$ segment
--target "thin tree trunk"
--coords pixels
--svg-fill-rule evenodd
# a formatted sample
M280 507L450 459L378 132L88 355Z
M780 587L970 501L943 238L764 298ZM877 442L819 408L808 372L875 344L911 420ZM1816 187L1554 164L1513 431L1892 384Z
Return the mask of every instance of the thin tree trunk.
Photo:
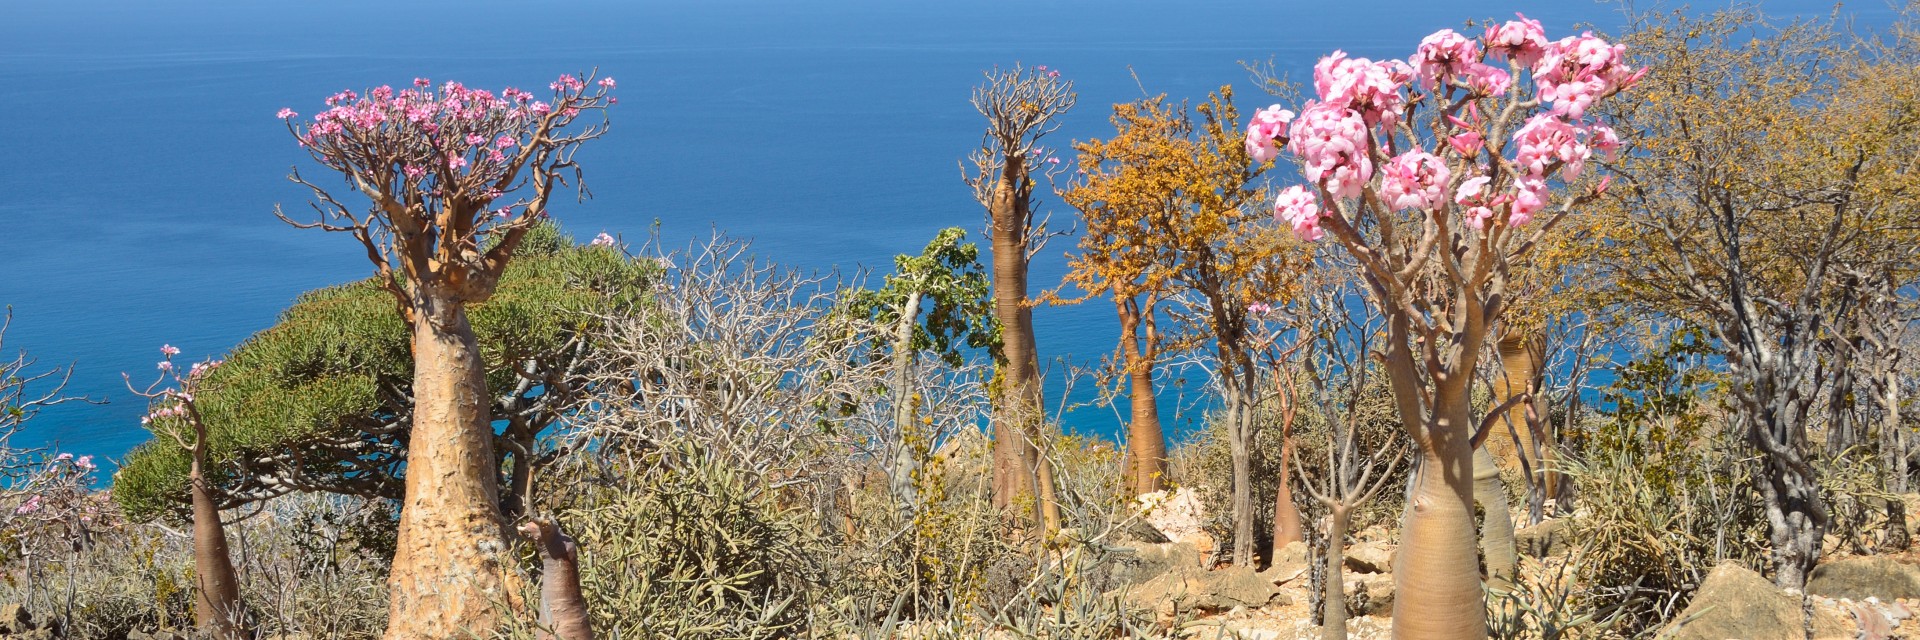
M1232 387L1237 383L1228 381L1227 413L1232 469L1233 562L1236 566L1251 567L1254 562L1254 504L1251 484L1251 421L1245 395Z
M457 301L417 296L422 300L412 330L414 414L408 449L405 501L400 520L397 549L388 582L392 595L386 639L409 640L483 636L494 631L501 613L519 609L519 579L512 570L501 516L484 364L464 309Z
M1488 587L1503 590L1511 588L1518 560L1515 529L1509 505L1507 490L1500 476L1500 471L1486 447L1474 451L1474 496L1482 515L1480 546L1486 569L1486 583Z
M1324 583L1322 640L1346 640L1348 636L1347 620L1348 616L1343 573L1344 553L1344 537L1349 527L1349 514L1345 506L1332 506L1330 510L1327 546L1324 556L1325 576Z
M920 292L911 292L901 309L893 345L893 363L894 425L899 441L890 479L890 486L902 514L911 514L919 501L913 477L919 461L915 448L921 445L913 422L915 403L911 382L912 366L914 356L912 342L922 296Z
M521 526L520 531L534 544L542 562L538 627L535 634L536 640L593 640L594 635L586 602L581 587L578 563L578 549L574 540L559 530L556 523L543 520L533 520Z
M204 425L195 419L196 442L193 448L189 480L193 517L195 576L198 587L195 604L196 622L201 632L216 640L238 640L245 637L237 574L231 562L228 543L218 509L205 476L207 439Z
M1291 376L1280 383L1286 386L1280 392L1282 449L1280 454L1275 506L1273 533L1270 556L1270 562L1277 561L1283 548L1292 542L1304 542L1302 518L1295 502L1291 486L1292 476L1290 468L1294 453L1293 430L1297 413Z
M1139 341L1140 318L1137 308L1130 313L1128 303L1117 301L1122 327L1121 349L1128 378L1131 419L1128 430L1126 480L1129 491L1135 496L1165 489L1166 446L1158 411L1152 376L1152 363L1144 354Z
M1475 549L1476 535L1473 493L1473 454L1465 398L1441 395L1436 406L1442 417L1431 429L1432 437L1420 455L1395 564L1394 638L1401 640L1480 640L1487 637L1484 597Z

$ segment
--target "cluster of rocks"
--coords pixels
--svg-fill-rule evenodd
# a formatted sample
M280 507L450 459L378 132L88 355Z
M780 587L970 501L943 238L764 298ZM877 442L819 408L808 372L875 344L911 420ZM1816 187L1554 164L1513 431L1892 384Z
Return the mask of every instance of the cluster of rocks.
M0 638L27 640L50 640L60 636L57 621L52 619L36 622L24 606L17 604L0 605Z
M1910 619L1920 612L1920 568L1906 558L1886 556L1840 558L1815 568L1804 594L1781 589L1754 571L1729 561L1715 568L1704 581L1687 608L1661 634L1676 640L1723 640L1730 637L1752 640L1890 640L1912 635Z

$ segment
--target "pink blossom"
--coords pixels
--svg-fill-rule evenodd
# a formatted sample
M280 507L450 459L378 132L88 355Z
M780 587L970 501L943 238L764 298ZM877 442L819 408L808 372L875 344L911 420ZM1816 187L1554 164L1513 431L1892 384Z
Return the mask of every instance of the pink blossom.
M1284 190L1277 196L1274 207L1276 219L1288 223L1298 238L1307 241L1316 241L1325 235L1318 225L1321 213L1317 196L1306 187L1295 185Z
M1056 165L1060 164L1061 160L1056 157L1051 157L1046 160L1050 164Z
M1450 29L1443 29L1424 38L1410 62L1415 68L1423 86L1430 89L1445 84L1449 77L1463 72L1470 67L1479 64L1480 54L1477 43Z
M1484 146L1484 141L1481 134L1476 131L1468 131L1448 138L1448 143L1459 155L1470 157L1478 153Z
M551 106L542 101L534 101L530 107L531 112L535 114L544 116L551 112Z
M1487 96L1497 96L1506 94L1511 85L1511 75L1504 69L1491 65L1476 62L1468 66L1461 74L1470 90L1476 95Z
M1545 207L1549 194L1544 178L1536 175L1521 176L1516 181L1517 192L1514 198L1508 221L1509 226L1518 228L1531 220L1534 215Z
M1518 148L1514 162L1522 173L1537 176L1543 175L1549 166L1556 161L1563 164L1563 177L1568 180L1576 178L1591 155L1591 150L1580 138L1581 129L1550 113L1540 113L1529 119L1525 125L1513 135Z
M91 470L95 468L95 466L92 461L93 456L89 455L85 456L81 456L75 460L75 466L83 470Z
M1336 198L1351 198L1359 196L1372 174L1372 166L1368 151L1367 126L1358 112L1336 104L1310 102L1301 116L1292 123L1291 135L1296 153L1305 161L1305 173L1308 179L1322 185Z
M1247 305L1247 311L1253 315L1265 315L1273 312L1273 307L1267 303L1259 302Z
M171 357L179 354L181 350L169 344L163 344L159 351L164 355Z
M605 232L601 232L590 242L590 246L612 246L616 243L616 239Z
M1468 226L1477 230L1483 230L1487 221L1491 219L1494 213L1490 206L1495 203L1484 192L1492 177L1482 175L1470 178L1462 182L1457 189L1454 198L1456 203L1464 207L1463 215Z
M72 460L74 456L70 453L61 453L56 456L55 461L58 462L63 462L67 461Z
M494 141L494 145L500 149L506 149L511 148L517 145L517 140L510 136L502 135Z
M1245 141L1247 153L1257 162L1265 163L1276 157L1280 147L1287 144L1286 125L1294 119L1296 114L1275 104L1256 112L1249 123Z
M1594 149L1601 151L1609 161L1614 160L1622 144L1616 132L1610 127L1604 124L1596 123L1587 127L1588 136L1588 144Z
M606 77L599 80L597 84L606 89L611 90L615 88L616 84L614 79L610 77Z
M1050 78L1057 78L1060 76L1060 72L1056 71L1049 71L1047 75Z
M486 143L486 138L480 134L471 133L464 137L466 143L469 145L480 145Z
M1380 194L1389 206L1397 210L1412 209L1427 210L1444 203L1446 185L1451 176L1443 161L1438 157L1423 151L1415 150L1393 158L1382 168L1383 182Z
M1629 84L1639 77L1625 62L1625 46L1611 44L1587 32L1579 36L1565 38L1548 46L1534 70L1541 101L1554 104L1554 112L1576 119L1583 117L1585 110L1597 99Z
M289 108L282 108L277 112L276 117L285 120L299 116L297 113Z
M570 108L564 109L562 113L564 117L571 118L576 117L581 111L577 108L568 107Z
M1336 50L1333 54L1322 58L1315 66L1314 83L1321 100L1358 111L1369 124L1382 122L1389 123L1396 121L1404 108L1404 99L1400 93L1400 86L1412 78L1413 68L1400 59L1376 62L1363 58L1347 58L1345 52Z
M457 155L452 155L447 158L447 165L450 170L457 170L467 166L468 162L465 157Z
M413 86L423 88L428 87L432 84L429 79L421 77L416 77L413 81Z
M417 179L423 176L426 172L425 167L412 164L404 164L403 171L408 178Z
M386 101L391 99L394 94L394 90L389 86L383 85L372 90L371 95L376 101Z
M24 515L32 513L39 510L41 506L41 496L35 495L29 498L26 502L17 507L14 513L17 515Z
M169 361L164 361L164 360L157 363L157 370L164 372L169 372L173 371L173 364Z
M498 164L506 162L506 157L500 150L492 150L488 152L487 158L490 162Z
M554 82L549 85L550 89L556 92L570 92L577 91L585 85L582 81L571 74L563 74Z
M1496 27L1489 27L1484 39L1488 57L1498 60L1514 59L1521 67L1532 68L1544 52L1548 44L1542 24L1537 20L1528 19L1522 14L1516 14L1519 20L1506 22Z

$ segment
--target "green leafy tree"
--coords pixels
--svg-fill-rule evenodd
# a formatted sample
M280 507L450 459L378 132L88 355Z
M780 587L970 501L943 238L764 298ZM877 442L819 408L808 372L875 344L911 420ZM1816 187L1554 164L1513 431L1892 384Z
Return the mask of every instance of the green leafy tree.
M206 479L218 507L223 510L297 491L318 491L397 501L403 496L412 402L408 331L390 297L376 280L367 280L305 293L273 326L247 339L201 380L195 402L205 425ZM509 492L501 498L503 512L515 517L524 511L536 471L546 459L536 447L581 390L581 363L593 348L589 340L597 315L641 303L655 266L632 260L610 246L577 246L550 225L541 225L523 239L494 296L471 311L484 363L497 473ZM116 477L114 496L132 518L180 517L187 507L191 456L171 438L156 438L133 449Z

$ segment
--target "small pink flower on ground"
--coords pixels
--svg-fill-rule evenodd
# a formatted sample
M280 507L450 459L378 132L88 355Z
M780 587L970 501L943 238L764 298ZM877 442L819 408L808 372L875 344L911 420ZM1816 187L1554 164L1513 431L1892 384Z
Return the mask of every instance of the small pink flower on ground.
M1276 219L1286 222L1300 239L1308 241L1315 241L1323 237L1324 233L1318 226L1321 212L1317 196L1305 187L1296 185L1283 190L1277 197L1274 205Z

